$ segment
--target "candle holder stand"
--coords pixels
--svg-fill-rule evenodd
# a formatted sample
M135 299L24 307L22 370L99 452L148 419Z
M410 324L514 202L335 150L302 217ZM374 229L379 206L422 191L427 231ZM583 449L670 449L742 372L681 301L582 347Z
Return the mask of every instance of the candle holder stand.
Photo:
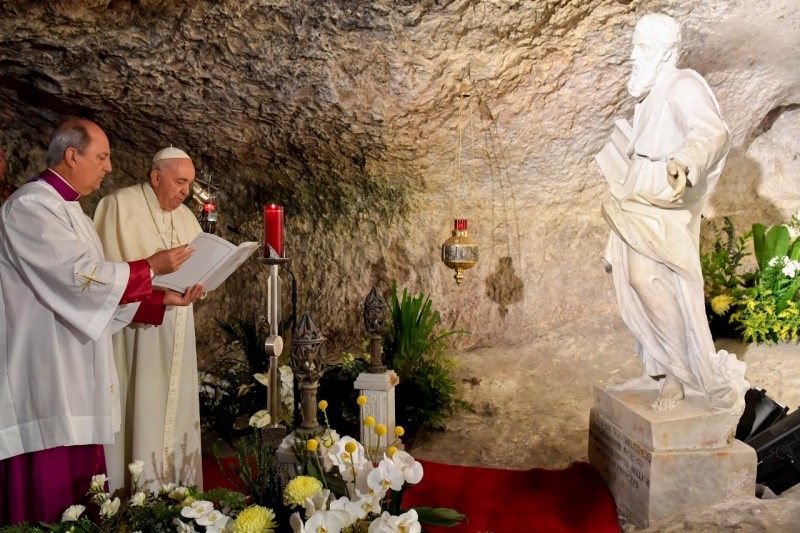
M286 427L280 423L281 400L280 389L279 357L283 350L283 340L279 332L279 326L281 319L281 282L279 274L279 266L290 262L290 258L279 258L272 247L269 247L270 256L259 259L264 264L269 266L270 272L267 295L267 316L270 327L270 333L265 342L264 348L269 357L268 384L268 410L270 417L270 422L264 429L263 433L268 442L276 444L280 442L286 434Z
M360 373L354 384L354 388L367 398L367 403L361 410L360 438L362 443L367 442L365 432L373 429L364 427L364 419L368 416L373 416L376 424L383 424L387 429L386 442L391 443L395 440L394 429L396 425L395 408L395 388L399 382L399 376L392 370L387 370L382 361L382 334L386 326L386 303L378 294L377 289L373 288L365 300L363 316L366 331L370 334L370 365L365 372ZM385 451L385 445L380 451Z

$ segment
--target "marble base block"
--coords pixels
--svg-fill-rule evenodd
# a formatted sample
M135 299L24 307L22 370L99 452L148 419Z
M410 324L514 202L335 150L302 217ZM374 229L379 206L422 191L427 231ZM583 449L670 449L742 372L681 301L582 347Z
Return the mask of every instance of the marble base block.
M724 448L733 443L736 427L744 409L743 401L735 407L725 410L712 410L703 396L689 395L673 409L668 411L652 411L651 404L658 398L659 390L633 391L618 392L595 386L593 390L593 404L595 409L611 420L627 434L647 448L655 451Z
M367 403L363 408L361 412L360 442L364 444L368 442L375 442L377 437L373 434L368 437L365 433L365 429L371 432L373 428L365 428L363 424L364 418L371 415L375 420L376 425L383 424L388 430L387 436L381 439L382 443L392 443L395 438L394 428L396 427L395 406L395 387L399 382L399 378L395 372L390 370L382 373L360 373L354 383L354 388L367 398ZM387 447L382 445L381 450Z
M588 459L604 479L613 495L620 514L638 527L646 527L652 522L680 510L708 502L741 496L750 496L755 493L756 451L737 439L723 447L727 430L722 430L725 422L714 419L715 411L702 414L689 408L690 416L672 411L658 412L650 410L650 397L628 403L630 398L619 399L616 394L595 388L595 406L590 411L590 423ZM676 442L685 445L685 449L676 449ZM713 445L703 448L703 442Z

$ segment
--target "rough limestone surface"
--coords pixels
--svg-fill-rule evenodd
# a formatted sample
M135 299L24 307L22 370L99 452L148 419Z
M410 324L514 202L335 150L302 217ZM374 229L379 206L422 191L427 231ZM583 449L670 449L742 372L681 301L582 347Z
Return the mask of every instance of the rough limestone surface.
M356 351L363 340L362 304L373 285L386 295L393 279L409 291L430 293L445 327L471 331L457 339L464 373L480 381L477 421L464 436L475 440L475 462L516 467L562 466L585 450L590 382L608 382L638 372L626 331L620 329L613 289L598 260L608 231L598 209L606 186L593 160L618 118L631 118L634 103L626 92L632 25L646 12L666 12L684 25L685 55L680 64L702 73L714 89L733 134L732 152L706 215L714 222L729 214L741 230L756 222L783 222L800 208L800 54L800 11L795 0L740 0L696 2L665 0L458 0L223 0L56 0L49 2L0 0L0 142L9 147L9 181L20 184L44 166L48 132L69 115L95 119L109 133L115 168L98 193L82 202L90 214L101 194L143 179L150 156L165 145L180 146L193 156L201 177L220 187L221 235L235 241L262 235L261 205L274 202L285 207L287 252L297 283L297 312L308 311L328 339L328 352ZM211 317L264 315L267 269L253 260L196 307L201 357L208 363L219 349L220 337ZM458 287L440 260L440 249L456 217L469 219L470 233L479 240L481 259ZM773 392L797 391L786 368L769 368Z

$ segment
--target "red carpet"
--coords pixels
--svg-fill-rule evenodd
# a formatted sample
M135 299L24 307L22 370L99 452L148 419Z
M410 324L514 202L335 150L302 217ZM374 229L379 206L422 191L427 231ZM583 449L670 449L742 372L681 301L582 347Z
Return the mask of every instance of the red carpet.
M450 528L423 526L432 533L619 533L616 509L611 494L595 469L587 463L580 462L562 470L534 469L523 471L457 466L420 460L424 468L423 478L420 483L407 489L403 501L403 508L418 506L453 508L468 516L469 522ZM204 484L206 489L230 485L220 472L213 458L204 458Z

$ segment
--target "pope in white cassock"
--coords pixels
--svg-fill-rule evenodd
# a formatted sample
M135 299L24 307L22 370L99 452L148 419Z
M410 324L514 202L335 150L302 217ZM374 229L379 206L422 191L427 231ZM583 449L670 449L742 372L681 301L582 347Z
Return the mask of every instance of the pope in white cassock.
M144 468L140 482L151 481L150 489L157 489L161 483L177 483L202 489L202 473L198 384L193 311L191 306L168 309L159 328L135 323L115 335L113 341L121 393L124 400L123 427L114 444L105 447L111 488L131 487L127 465L134 460L144 460ZM97 206L94 219L107 259L124 261L190 242L202 230L192 211L183 204L195 175L195 169L188 155L180 149L169 147L157 152L152 160L149 181L118 190L102 199Z
M111 351L111 334L132 320L158 324L167 305L188 305L204 291L201 285L188 288L186 293L152 290L152 276L175 271L193 252L183 247L132 257L130 262L108 262L90 218L84 214L77 199L98 189L105 175L112 170L108 138L97 124L76 118L61 125L52 136L47 155L48 169L17 190L0 208L0 492L0 525L42 521L57 522L66 508L84 498L94 474L106 473L102 445L111 443L120 423L119 389Z

